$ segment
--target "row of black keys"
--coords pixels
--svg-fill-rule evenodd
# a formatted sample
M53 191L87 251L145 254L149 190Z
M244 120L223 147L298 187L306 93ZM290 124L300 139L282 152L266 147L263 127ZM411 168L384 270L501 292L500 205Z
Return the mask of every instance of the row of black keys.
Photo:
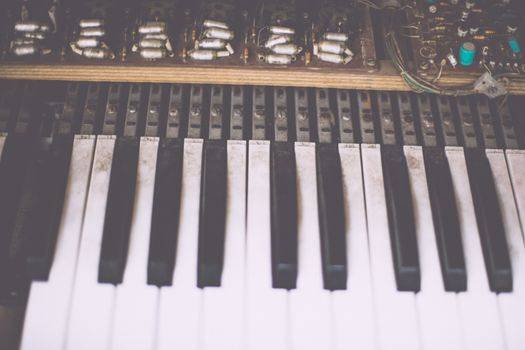
M73 136L56 136L52 139L18 134L8 134L0 164L0 286L2 299L25 292L29 281L47 279L52 261L61 214L73 141ZM115 144L99 267L99 283L121 284L126 261L135 188L140 141L139 137L118 137ZM175 259L181 187L183 144L180 139L161 139L158 154L148 268L148 283L160 286L171 285ZM273 284L275 288L295 289L298 270L297 203L295 160L293 143L271 142L271 227ZM199 287L220 286L224 256L226 185L226 141L204 140L197 275ZM401 146L382 146L382 161L393 257L398 290L417 292L421 286L418 252L406 159ZM316 148L319 213L324 284L326 290L346 289L347 269L340 158L336 144L318 144ZM490 287L494 292L512 291L512 274L508 249L493 179L488 161L482 149L466 149L466 160ZM446 291L466 291L466 274L458 216L447 159L442 148L423 148L437 242Z

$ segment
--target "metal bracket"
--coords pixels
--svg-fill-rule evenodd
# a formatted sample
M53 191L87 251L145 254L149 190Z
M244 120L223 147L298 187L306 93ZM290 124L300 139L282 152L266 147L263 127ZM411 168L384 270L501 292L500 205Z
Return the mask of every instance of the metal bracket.
M490 109L489 100L486 96L479 95L476 99L476 104L478 107L478 116L481 128L481 135L483 139L485 148L490 149L494 149L498 148L497 140L492 117Z
M230 124L230 139L235 140L242 140L244 137L244 91L243 87L239 86L233 86L231 89Z
M395 131L394 118L392 108L392 103L390 93L385 91L382 91L377 93L378 110L379 114L379 118L381 129L382 140L383 144L388 145L396 145L396 135Z
M126 136L138 136L138 127L139 117L141 110L141 102L142 88L142 84L136 83L132 83L129 90L128 100L125 119L123 135Z
M315 89L316 99L316 108L318 139L318 143L331 143L334 141L334 137L333 133L335 128L335 118L331 108L330 109L329 90L327 89Z
M476 132L473 120L473 116L468 97L462 96L455 99L456 101L459 119L460 131L462 134L464 142L464 147L469 148L477 148L478 144L476 136Z
M441 124L442 134L445 146L459 146L457 134L453 116L452 108L449 97L445 96L436 96L436 100L438 115Z
M181 85L176 85L174 84L170 86L170 95L169 100L167 121L166 130L166 138L177 138L181 137L181 119L183 108L183 89Z
M295 103L296 129L296 140L300 142L310 142L310 118L307 88L296 88L294 96Z
M497 103L493 103L493 108L495 112L498 116L497 121L499 127L501 128L503 137L504 147L508 149L519 149L519 146L513 120L511 115L508 100L501 106Z
M426 94L417 94L416 97L420 118L421 131L423 139L424 146L437 146L437 139L435 127L435 123L430 102L430 96Z
M87 88L87 92L82 115L80 130L80 134L95 134L96 123L98 107L101 102L100 97L102 84L98 83L89 83Z
M116 135L116 130L117 122L119 114L120 102L122 90L124 85L121 83L111 83L109 88L102 130L102 134L107 135Z
M355 141L353 122L353 115L351 97L351 93L347 90L338 90L336 93L337 105L337 109L339 121L339 139L341 143L354 143Z
M361 139L362 143L372 144L376 143L374 126L373 119L373 113L371 95L369 91L357 91L357 98L359 114L361 136L362 140Z
M202 124L204 96L203 86L199 85L191 85L190 96L188 126L188 138L202 138L201 128L202 130Z
M399 111L401 129L402 141L403 145L418 145L417 136L414 120L414 115L412 107L411 98L411 94L406 92L399 92L396 93Z
M210 106L209 110L210 115L209 119L208 138L211 140L220 140L225 137L224 132L223 122L224 110L224 88L219 85L215 85L211 87L211 91Z
M285 87L275 87L274 90L274 111L273 115L274 119L274 141L286 142L290 141L289 137L288 126L288 116L287 93Z
M252 120L252 140L266 140L266 113L265 88L263 87L257 86L253 88Z
M74 120L76 115L77 115L76 111L81 87L81 83L75 82L68 82L66 88L66 94L61 113L59 114L59 118L56 122L56 130L58 135L71 135L74 131Z
M146 113L146 117L145 136L154 137L159 136L159 126L161 109L162 91L162 84L151 84L150 86L148 100L148 105Z

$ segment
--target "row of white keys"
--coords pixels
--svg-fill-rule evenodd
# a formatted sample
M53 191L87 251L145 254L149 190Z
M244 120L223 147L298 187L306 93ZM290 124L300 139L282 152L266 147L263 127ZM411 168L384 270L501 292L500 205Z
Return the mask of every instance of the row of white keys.
M501 293L497 295L503 326L503 331L505 338L506 348L510 350L516 350L523 349L525 345L525 333L522 328L525 323L525 247L523 239L522 231L514 197L513 189L506 162L505 153L501 150L486 150L487 155L495 182L499 205L501 210L504 227L510 254L513 280L513 289L511 293ZM523 159L520 161L524 164ZM525 173L521 173L522 177Z
M407 162L412 198L420 261L421 277L421 290L416 295L416 301L419 318L421 334L421 349L441 349L458 350L462 348L459 317L457 303L456 294L445 291L441 270L435 233L427 182L422 148L417 146L405 146L404 151Z
M202 149L203 143L202 139L186 139L184 145L183 166L181 194L179 231L173 281L173 286L160 288L158 307L156 342L156 349L182 349L187 350L200 349L202 345L202 290L197 287L197 276L196 272L197 264L199 205L201 177Z
M253 350L281 350L289 348L289 328L287 291L272 288L270 216L270 143L266 141L250 141L248 150L247 203L246 265L245 316L245 327L243 343L243 348Z
M89 188L76 272L66 340L66 349L87 350L107 349L110 344L111 331L114 303L115 287L110 284L98 284L98 272L100 251L102 240L104 220L115 140L114 136L101 135L97 137L91 180Z
M116 287L116 302L113 320L111 343L111 348L116 350L121 349L153 350L155 341L158 287L146 284L152 208L158 145L158 138L142 137L140 145L135 195L127 260L122 283Z
M504 343L496 294L490 291L483 257L469 181L464 152L462 148L452 147L447 147L446 152L451 172L458 211L467 273L467 291L457 294L464 344L464 348L469 350L496 349L504 349Z
M372 281L378 330L377 336L380 349L403 350L420 349L420 337L416 309L414 292L398 292L396 286L390 240L381 158L381 145L362 145L361 147L362 153L362 163L368 230L369 249Z
M321 262L321 255L317 197L316 164L316 151L314 143L295 143L298 197L298 267L297 288L289 291L291 334L291 348L296 350L307 349L331 349L332 336L331 297L330 292L324 289Z
M209 287L204 289L204 326L201 334L204 341L204 349L215 350L240 350L245 348L242 343L243 325L244 275L245 253L246 218L245 214L246 202L246 141L228 141L227 148L227 194L225 230L224 264L220 288Z
M74 139L60 227L57 238L55 253L48 280L32 282L26 311L21 348L25 350L38 349L59 349L63 347L67 327L68 315L72 292L85 208L95 144L95 136L79 136Z
M353 144L339 144L342 173L343 195L345 206L345 219L348 275L347 282L347 290L332 291L332 308L334 323L333 345L336 350L350 349L371 350L376 348L376 333L374 319L373 295L370 272L367 230L361 166L361 157L359 145Z

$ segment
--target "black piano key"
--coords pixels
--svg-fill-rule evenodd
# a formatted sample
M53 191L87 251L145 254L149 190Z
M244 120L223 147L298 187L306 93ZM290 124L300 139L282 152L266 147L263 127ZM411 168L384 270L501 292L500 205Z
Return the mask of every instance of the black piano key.
M183 145L182 140L169 138L160 139L157 160L153 203L148 266L148 284L160 286L167 286L172 284L173 273L178 237L182 171Z
M490 288L493 292L511 292L513 287L512 271L508 247L496 190L489 162L483 149L466 149L465 151L470 184L481 242Z
M100 283L107 283L118 284L122 282L124 270L127 258L130 230L134 204L136 182L140 139L132 136L124 137L117 138L115 145L107 200L102 243L99 266L99 272L98 279Z
M467 275L457 207L455 198L450 169L444 149L436 147L423 147L427 180L437 245L439 254L445 290L455 292L466 291L467 287Z
M209 286L220 286L224 257L225 229L226 199L227 154L226 141L220 140L205 140L203 147L200 204L199 237L198 242L198 268L197 279L198 287L202 288Z
M5 254L0 262L0 304L19 304L25 302L28 292L30 283L27 275L26 256L26 248L29 238L25 229L32 220L32 212L37 202L45 161L45 156L51 145L51 138L27 139L29 149L25 155L27 157L23 172L16 174L20 179L20 186L18 196L12 204L14 208L13 214L10 218L10 225L4 237Z
M0 267L8 257L10 242L14 227L22 190L24 186L24 177L26 173L35 139L28 135L11 133L6 138L2 154L0 160Z
M73 136L56 135L51 144L41 150L41 157L42 166L36 203L31 212L31 220L25 228L27 238L27 260L28 276L35 280L47 280L53 258L57 236L61 220L69 170L70 161L73 143Z
M344 212L341 164L337 144L317 144L317 159L316 163L317 171L317 184L319 221L320 231L324 288L330 290L341 290L346 289L347 273L346 245Z
M419 258L410 185L409 180L408 169L402 147L396 146L382 145L382 163L390 233L397 287L399 291L409 291L416 292L420 290L420 273Z
M298 242L297 209L296 168L296 163L293 143L277 142L272 142L271 149L270 181L271 189L271 250L273 288L293 289L296 288L297 275L298 271Z

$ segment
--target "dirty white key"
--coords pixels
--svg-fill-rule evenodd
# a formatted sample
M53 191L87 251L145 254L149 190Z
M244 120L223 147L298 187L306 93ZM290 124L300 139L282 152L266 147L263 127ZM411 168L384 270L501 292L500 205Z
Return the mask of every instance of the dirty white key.
M464 153L462 148L452 147L446 147L446 152L451 172L458 211L464 251L467 275L467 291L458 294L458 303L462 328L462 337L465 343L464 348L470 350L478 350L503 349L504 346L496 294L490 291L487 277L477 225Z
M159 297L157 335L157 349L183 349L187 350L200 349L202 345L202 290L197 287L198 222L199 218L199 206L201 175L202 139L185 139L184 148L181 194L179 232L175 262L173 282L172 286L161 288Z
M292 349L331 349L332 337L331 330L333 329L331 323L332 319L330 303L330 292L323 289L323 281L321 259L321 252L318 213L316 169L316 152L314 143L295 143L295 149L297 176L298 202L298 267L297 288L289 292L291 337Z
M242 342L245 250L246 222L245 216L246 204L246 141L233 141L229 140L227 146L227 205L226 210L224 264L220 288L209 287L204 289L204 325L203 329L204 349L215 350L239 350L244 349Z
M147 285L147 270L151 221L158 142L158 138L142 137L140 145L135 197L135 202L133 211L127 260L122 283L116 287L116 296L115 315L113 319L112 349L144 350L153 349L155 341L158 291L157 286Z
M112 284L98 284L99 259L102 240L105 213L110 177L112 160L115 141L115 136L97 136L95 152L87 201L76 272L66 340L66 349L91 350L107 349L109 345L111 332L111 322L113 313L115 288Z
M379 348L383 349L396 350L420 349L419 330L417 320L414 292L398 292L395 279L391 248L386 204L381 160L380 145L368 145L362 144L362 156L363 176L367 216L369 245L372 277L377 316Z
M3 149L7 135L7 133L0 133L0 160L1 162L1 157L3 150Z
M457 310L456 294L445 291L437 247L427 182L422 148L415 146L405 146L404 151L407 161L412 198L420 262L421 276L421 291L415 295L420 325L422 349L458 349L462 348L459 316Z
M359 145L349 144L340 144L339 149L342 171L343 195L345 206L345 218L348 273L346 290L332 291L332 309L334 322L333 326L334 332L333 340L334 348L338 350L353 349L371 350L376 348L376 334L374 318L373 295L371 281L366 218L361 167L361 158Z
M246 319L244 331L244 348L252 350L280 350L287 349L289 341L287 293L284 289L272 289L271 253L270 208L270 143L266 141L249 141L248 168L248 180L246 254Z
M508 350L517 350L525 348L525 332L523 332L523 326L525 323L525 248L518 214L514 199L512 185L508 170L504 152L501 150L486 150L487 155L495 182L499 205L501 210L504 227L510 254L513 280L513 291L510 293L502 293L498 294L498 301L503 324L503 331L506 345Z
M514 197L518 211L522 229L522 233L525 239L525 150L512 150L508 149L505 152L512 185L514 192Z
M24 323L23 335L20 348L26 350L37 349L61 349L66 335L68 316L80 242L84 212L95 145L95 136L78 136L74 139L62 214L53 261L48 280L32 282Z

